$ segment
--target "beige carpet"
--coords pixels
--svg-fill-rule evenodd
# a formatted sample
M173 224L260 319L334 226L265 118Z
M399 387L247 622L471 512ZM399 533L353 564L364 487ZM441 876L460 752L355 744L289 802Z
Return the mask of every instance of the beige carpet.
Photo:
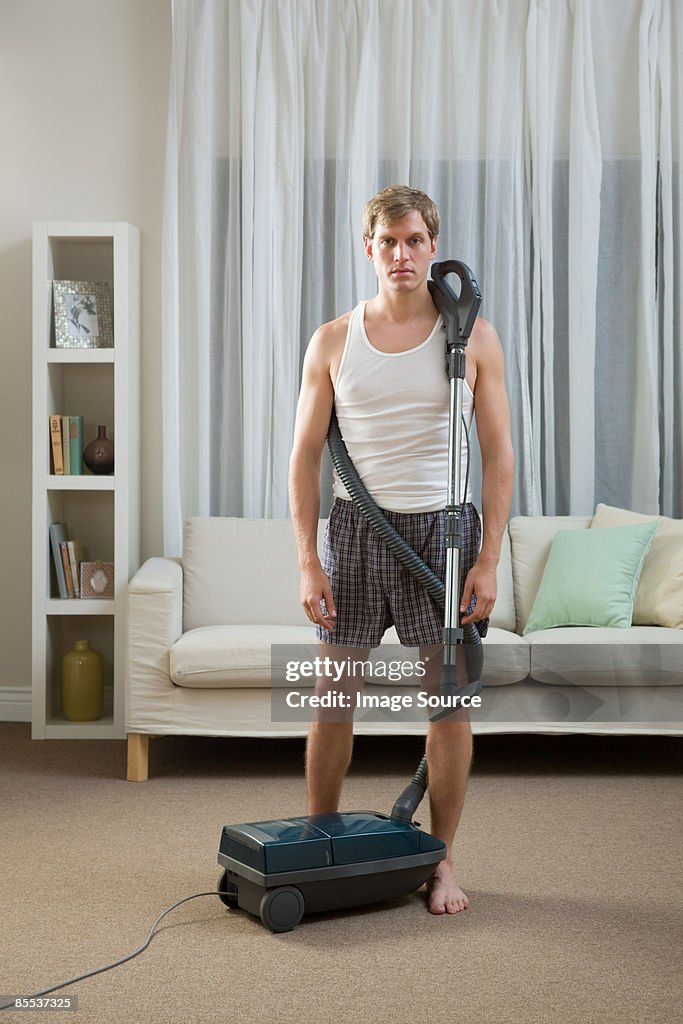
M228 911L214 897L191 901L165 918L148 950L132 962L55 994L79 996L79 1012L47 1018L83 1024L94 1022L359 1022L406 1024L445 1020L502 1024L670 1024L681 1017L681 841L682 803L680 739L516 736L480 738L458 845L460 880L472 900L470 910L451 918L430 916L421 893L362 910L308 917L291 933L274 935L245 913ZM222 824L303 813L302 742L166 738L151 744L151 781L138 785L124 782L125 745L120 742L31 742L27 724L0 724L0 851L1 995L25 994L120 957L143 943L153 919L171 902L216 884L216 853ZM361 738L345 789L343 807L387 810L421 755L420 740ZM45 1014L3 1012L0 1022L44 1019Z

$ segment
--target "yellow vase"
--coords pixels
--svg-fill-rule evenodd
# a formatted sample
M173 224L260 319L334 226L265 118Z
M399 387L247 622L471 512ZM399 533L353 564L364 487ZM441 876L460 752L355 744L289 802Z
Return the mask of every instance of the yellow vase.
M61 703L64 716L67 720L76 722L93 721L101 717L103 709L104 685L102 659L100 654L91 648L88 640L78 640L71 651L67 652L62 660L61 683Z

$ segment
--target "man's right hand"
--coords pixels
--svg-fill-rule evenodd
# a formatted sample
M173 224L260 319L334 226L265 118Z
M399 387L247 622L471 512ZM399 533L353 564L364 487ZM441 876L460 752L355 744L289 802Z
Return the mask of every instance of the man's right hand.
M321 626L327 630L334 630L336 623L336 612L329 579L321 568L306 570L302 570L301 577L301 603L310 621Z

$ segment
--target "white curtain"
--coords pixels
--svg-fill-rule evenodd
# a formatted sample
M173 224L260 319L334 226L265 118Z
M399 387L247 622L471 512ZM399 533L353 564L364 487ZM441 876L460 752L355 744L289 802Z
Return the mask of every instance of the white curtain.
M163 249L164 544L167 554L180 553L182 522L189 515L287 516L287 463L304 349L314 328L374 293L377 284L362 250L359 219L366 200L387 183L406 182L426 189L443 214L438 257L462 259L472 267L484 295L481 313L496 325L504 348L517 463L514 513L591 513L597 500L648 512L683 515L683 355L681 349L681 163L683 12L679 0L174 0ZM329 474L324 475L322 509L329 507Z

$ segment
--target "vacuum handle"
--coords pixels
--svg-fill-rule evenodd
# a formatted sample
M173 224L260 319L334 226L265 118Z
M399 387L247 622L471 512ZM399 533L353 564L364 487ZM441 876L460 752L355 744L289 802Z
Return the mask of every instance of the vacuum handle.
M446 326L447 344L466 343L471 333L481 302L481 295L476 279L468 266L459 260L448 260L432 264L430 280L428 286L434 302L444 319ZM446 278L452 272L459 277L461 284L460 296L456 296Z

